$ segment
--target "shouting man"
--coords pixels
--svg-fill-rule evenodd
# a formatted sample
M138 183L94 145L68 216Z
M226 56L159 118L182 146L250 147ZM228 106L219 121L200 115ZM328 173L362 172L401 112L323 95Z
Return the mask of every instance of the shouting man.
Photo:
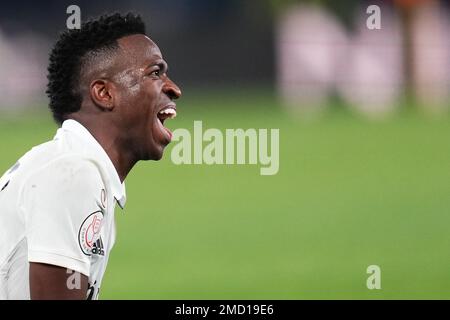
M167 76L167 66L158 47L145 33L145 26L139 16L114 14L85 22L79 30L68 30L61 34L50 55L47 92L53 117L60 126L53 140L36 147L24 155L0 180L0 299L97 299L108 257L115 240L114 210L116 201L122 209L125 202L124 179L139 160L161 160L165 146L171 141L172 134L164 125L165 120L176 116L175 100L181 96L180 90Z

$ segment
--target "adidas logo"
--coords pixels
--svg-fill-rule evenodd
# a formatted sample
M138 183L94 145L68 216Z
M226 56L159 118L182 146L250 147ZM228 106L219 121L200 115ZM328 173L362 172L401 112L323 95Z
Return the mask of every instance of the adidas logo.
M103 256L105 255L103 242L102 241L101 236L93 245L92 249L91 251L93 255L98 255Z

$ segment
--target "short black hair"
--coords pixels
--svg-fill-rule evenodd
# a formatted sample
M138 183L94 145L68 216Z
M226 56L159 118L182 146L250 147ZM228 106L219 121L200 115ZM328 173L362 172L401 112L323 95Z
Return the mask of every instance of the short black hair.
M128 35L139 34L145 34L145 25L140 16L132 13L128 13L124 15L117 13L103 15L97 18L90 19L81 25L80 29L72 29L62 32L50 53L48 71L48 81L46 93L49 98L49 106L52 112L54 120L59 124L63 122L67 114L75 112L79 110L81 106L82 98L79 88L79 81L84 57L91 52L118 48L118 44L117 40Z

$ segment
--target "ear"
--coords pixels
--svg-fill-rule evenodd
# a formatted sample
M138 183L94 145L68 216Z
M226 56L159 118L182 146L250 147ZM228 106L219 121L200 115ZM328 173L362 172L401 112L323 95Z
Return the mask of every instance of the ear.
M106 111L113 111L114 107L115 87L113 83L107 80L103 79L97 79L92 81L90 85L90 94L91 98L96 105L102 109Z

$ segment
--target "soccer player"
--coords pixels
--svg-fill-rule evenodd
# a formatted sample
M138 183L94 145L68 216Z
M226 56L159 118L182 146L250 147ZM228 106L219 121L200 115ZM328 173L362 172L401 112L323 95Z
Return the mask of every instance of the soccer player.
M115 240L114 208L116 203L123 208L125 201L124 180L138 160L161 160L165 146L171 141L172 134L164 125L165 120L176 116L175 100L181 96L180 90L167 76L167 66L158 47L145 33L145 26L140 17L132 14L111 14L85 22L79 30L67 30L61 34L50 55L47 92L53 117L60 126L53 140L35 147L21 158L0 180L0 299L97 299L110 252Z

